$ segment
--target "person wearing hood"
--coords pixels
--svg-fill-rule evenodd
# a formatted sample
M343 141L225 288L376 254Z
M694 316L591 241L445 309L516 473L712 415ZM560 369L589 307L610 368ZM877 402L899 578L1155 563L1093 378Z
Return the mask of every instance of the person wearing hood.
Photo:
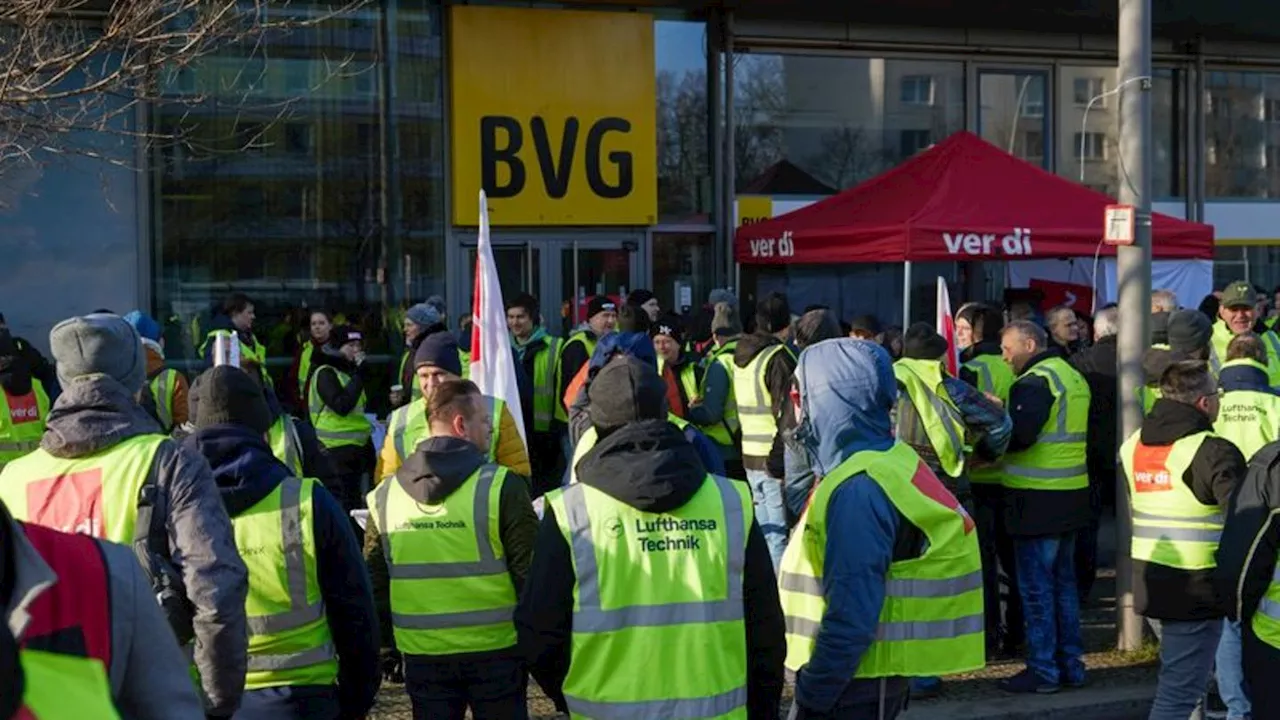
M0 473L0 497L18 520L65 530L75 530L117 543L132 544L150 579L153 596L159 598L181 643L194 639L193 655L209 717L231 717L240 702L246 666L246 618L247 571L237 551L231 523L204 458L159 434L159 427L133 400L146 379L144 350L137 332L118 315L92 315L64 320L50 331L50 344L64 391L54 403L39 449L7 465ZM53 477L74 478L75 482L47 483Z
M50 399L42 382L33 375L28 359L20 350L7 329L0 329L0 411L0 470L9 462L25 455L38 447L50 412Z
M196 431L183 444L207 459L234 527L237 546L249 569L249 593L246 604L249 629L248 670L238 720L333 720L363 717L372 706L380 683L377 618L359 543L340 504L316 479L298 476L276 458L264 438L272 424L272 414L257 380L235 366L213 367L197 379Z
M1215 557L1223 527L1223 511L1246 472L1245 459L1233 444L1211 432L1221 406L1216 381L1202 361L1178 361L1164 372L1161 395L1139 429L1119 450L1131 498L1133 530L1130 550L1135 611L1148 618L1160 639L1161 666L1151 718L1181 718L1191 716L1204 694L1222 633L1224 612L1214 584Z
M267 355L266 348L254 335L253 328L256 318L255 304L246 294L236 292L229 295L218 305L211 321L211 326L199 348L199 352L209 366L216 364L213 355L215 347L215 340L219 337L234 339L238 345L239 364L243 368L260 374L265 384L272 384L266 365Z
M165 366L165 345L159 324L147 314L134 310L124 316L125 321L130 323L139 334L147 354L147 369L148 387L155 406L155 415L163 433L168 434L188 421L188 400L189 390L187 378L180 371Z
M1211 353L1212 323L1204 314L1196 310L1180 310L1169 314L1166 324L1166 344L1161 345L1152 340L1153 344L1146 352L1143 362L1145 384L1141 391L1141 397L1144 415L1150 412L1160 395L1160 384L1164 371L1180 360L1192 359L1208 362Z
M788 529L795 526L802 514L817 477L808 461L808 456L795 436L793 427L784 432L784 450L785 466L784 499L788 516ZM827 309L807 311L796 324L794 341L799 351L825 340L848 336L848 332L841 327L834 313Z
M18 356L25 361L31 375L40 382L50 401L54 401L61 392L61 388L54 369L45 356L28 341L22 337L10 334ZM0 313L0 331L11 333L3 313Z
M387 424L387 436L381 451L375 485L394 475L417 446L429 436L429 402L432 394L441 383L462 379L462 369L455 340L451 333L433 333L419 344L414 358L415 380L422 396L392 413ZM509 406L500 398L485 395L495 428L490 443L486 448L489 461L509 468L522 477L529 477L531 472L530 458Z
M898 393L890 356L874 342L843 338L808 346L799 358L789 409L797 423L796 435L822 478L784 555L779 580L787 628L787 669L796 675L794 718L895 718L908 700L908 678L949 674L980 668L985 664L981 556L974 524L961 504L908 445L894 439L891 411ZM945 626L946 632L923 636L914 626Z
M757 517L768 542L775 567L780 562L787 540L787 523L782 488L785 476L785 451L780 432L791 427L785 408L796 358L787 343L791 338L791 315L786 297L772 292L757 304L755 332L740 339L734 355L733 385L742 427L741 441L743 465L755 500Z
M423 339L429 335L441 332L447 332L446 317L440 309L427 303L421 303L411 306L405 313L403 323L403 332L405 340L405 349L400 358L396 375L392 383L390 402L393 410L404 406L421 397L421 391L417 382L413 362L417 348Z
M306 407L307 386L313 368L316 364L313 359L317 353L322 353L324 347L328 342L334 326L333 316L329 311L317 308L307 313L307 336L297 349L292 363L286 375L286 394L285 401L292 407L300 410Z
M609 298L602 295L595 295L588 304L587 313L587 328L571 333L561 347L556 372L556 400L564 398L582 367L588 364L595 351L598 342L609 334L613 332L618 321L619 307ZM568 407L558 401L555 416L557 421L568 422Z
M309 419L332 462L337 480L335 486L330 488L349 511L361 507L364 483L374 466L371 422L365 413L366 405L365 378L369 369L364 352L362 332L350 326L338 326L332 330L330 339L322 354L315 358L316 365L310 385L308 401Z
M743 484L708 474L682 433L666 421L665 387L650 362L632 356L610 359L589 386L592 429L601 439L578 463L581 482L548 494L527 583L514 616L521 643L538 683L557 704L577 716L604 717L619 703L637 717L706 717L741 714L752 720L777 719L783 681L784 629L768 548L753 516L751 497ZM635 623L641 609L660 621Z
M537 300L529 293L522 293L507 303L506 318L517 363L532 385L532 402L522 402L524 425L528 439L534 498L557 484L562 452L560 438L562 423L557 422L555 408L557 404L556 363L561 343L559 338L549 335L542 323Z
M1003 356L1017 375L1007 403L1014 430L1004 459L1003 482L1003 521L1013 539L1017 580L1026 622L1027 666L1023 672L999 682L1000 689L1016 693L1055 693L1063 683L1074 688L1086 682L1074 561L1075 535L1089 523L1089 486L1086 447L1090 395L1087 381L1051 345L1043 329L1028 321L1017 321L1006 326L1002 334Z
M1211 340L1209 361L1211 369L1216 375L1220 372L1227 351L1227 347L1233 337L1249 332L1254 332L1262 338L1268 349L1268 356L1266 364L1269 384L1273 387L1280 387L1280 337L1266 328L1259 318L1256 309L1258 297L1254 289L1248 282L1241 280L1228 285L1223 292L1218 312L1218 322L1214 323Z
M428 436L397 471L368 495L370 511L364 547L382 625L382 640L392 666L402 656L403 676L416 718L462 719L469 706L475 720L519 720L526 717L526 676L512 616L529 570L538 523L527 489L528 481L507 467L492 463L488 455L493 426L489 403L472 382L455 378L439 382L428 389Z

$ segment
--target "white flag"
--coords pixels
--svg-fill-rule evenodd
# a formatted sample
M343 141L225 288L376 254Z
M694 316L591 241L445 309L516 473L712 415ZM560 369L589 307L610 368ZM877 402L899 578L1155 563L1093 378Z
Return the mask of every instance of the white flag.
M490 234L486 195L482 189L479 195L479 225L478 248L474 283L470 378L484 394L503 400L514 419L522 440L528 448L526 429L523 425L523 413L506 319L505 306L490 242ZM495 417L493 421L493 432L498 433L501 418Z
M953 376L958 376L958 360L955 333L954 317L952 313L948 287L944 279L940 275L937 279L936 321L936 332L946 340L948 345L948 351L944 361L948 373Z

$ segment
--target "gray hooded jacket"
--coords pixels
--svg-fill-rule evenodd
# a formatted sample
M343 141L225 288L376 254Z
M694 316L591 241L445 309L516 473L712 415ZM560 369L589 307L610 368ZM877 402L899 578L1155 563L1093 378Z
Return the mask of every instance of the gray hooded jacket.
M200 675L208 715L231 716L238 706L243 691L247 660L247 629L245 605L249 578L235 544L232 526L206 459L174 442L166 442L159 447L153 462L158 492L154 511L168 529L170 557L181 576L194 610L194 661ZM65 387L50 412L40 448L58 458L76 458L97 453L138 435L161 433L158 424L136 403L122 384L106 375L80 377Z

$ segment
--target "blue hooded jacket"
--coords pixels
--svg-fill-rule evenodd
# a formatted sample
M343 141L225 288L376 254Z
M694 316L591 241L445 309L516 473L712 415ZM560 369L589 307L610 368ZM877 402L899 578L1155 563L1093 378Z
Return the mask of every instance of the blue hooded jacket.
M824 557L823 589L827 607L810 661L797 675L796 698L802 706L825 714L839 701L875 700L880 689L878 680L852 680L863 655L874 639L885 594L885 581L902 517L878 484L863 472L847 479L831 496L826 519L829 528ZM824 341L806 348L799 358L795 375L801 398L801 418L795 437L817 475L829 475L845 460L861 450L886 451L894 444L890 412L898 392L890 357L880 345L868 341L842 338Z
M362 717L372 706L381 682L377 617L363 556L350 522L334 497L318 483L312 494L313 521L317 560L318 583L339 663L338 687L296 686L246 692L237 718L305 718L309 703L329 701L336 694L342 717ZM269 495L291 472L274 457L264 439L246 427L235 425L216 425L198 430L183 442L208 460L228 513L233 519Z
M1267 372L1250 365L1236 365L1223 367L1219 375L1219 384L1224 392L1243 391L1251 391L1273 395L1280 395L1276 390L1270 386Z

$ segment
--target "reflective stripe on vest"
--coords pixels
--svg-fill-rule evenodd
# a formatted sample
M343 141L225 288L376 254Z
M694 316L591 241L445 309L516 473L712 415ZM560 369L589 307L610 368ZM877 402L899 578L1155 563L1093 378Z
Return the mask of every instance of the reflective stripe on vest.
M139 435L121 442L99 453L78 458L56 458L41 448L7 464L0 474L0 497L16 520L34 523L66 532L76 532L128 545L135 540L135 522L140 490L153 470L153 460L161 444L172 441L162 435Z
M785 344L780 343L769 347L758 353L746 367L735 367L732 380L742 428L742 455L752 457L768 457L777 431L776 419L773 414L772 401L765 377L769 363L778 352L788 351Z
M500 497L508 469L495 465L485 465L474 472L460 488L437 505L416 502L393 477L368 494L368 502L378 524L391 583L391 612L396 645L402 652L429 655L447 655L505 649L517 644L513 618L517 600L499 535Z
M977 378L977 389L984 393L989 393L1000 398L1007 408L1009 394L1015 378L1012 370L999 354L987 354L976 356L962 366L973 372ZM971 483L990 485L1002 484L1003 466L1003 457L996 462L970 468L969 477Z
M12 395L6 390L0 389L0 467L37 449L42 438L50 408L48 396L39 380L31 378L31 389L26 395L16 396Z
M401 464L429 435L426 400L421 397L393 412L388 421L388 435ZM488 461L495 462L500 439L500 432L505 409L505 402L498 398L485 395L489 403L492 421L492 430L488 452Z
M1133 524L1130 554L1134 559L1184 570L1201 570L1216 567L1215 554L1222 532L1224 520L1221 507L1202 504L1186 484L1184 477L1204 441L1216 435L1208 432L1195 433L1166 446L1147 446L1140 443L1140 432L1131 436L1121 447L1120 458L1129 485Z
M546 498L574 558L575 588L572 621L572 655L563 690L571 714L602 720L664 718L746 718L746 653L743 595L747 530L752 522L752 502L746 485L708 474L699 490L684 506L669 513L647 513L631 507L590 486L578 484L550 493ZM614 667L648 667L646 682L638 683L613 672Z
M303 469L303 457L300 439L298 435L294 419L286 413L281 413L268 431L268 440L274 456L284 464L296 477L300 477L304 474Z
M232 518L236 542L249 574L249 593L246 599L247 624L249 632L247 691L269 687L332 684L337 678L336 656L319 587L312 501L316 480L288 477L259 502Z
M718 363L725 371L727 382L724 417L725 422L734 438L733 445L738 445L737 437L741 430L741 425L734 385L734 355L736 351L738 340L735 338L727 341L712 352L705 361L709 366L711 362Z
M588 364L598 342L593 336L584 331L579 331L570 335L568 339L560 345L556 359L555 384L557 395L554 399L554 416L556 420L567 423L568 417L567 408L558 396L561 388L565 387L566 381L562 361L563 355L567 349L575 343L582 343L586 350L587 362Z
M1251 620L1251 626L1256 637L1274 648L1280 649L1280 564L1277 564L1270 583ZM1273 509L1263 527L1268 527L1280 520L1280 509ZM1259 550L1260 543L1254 543L1243 567L1250 567L1254 561L1253 553ZM1237 600L1237 611L1240 612L1241 602Z
M705 398L708 376L711 371L710 367L702 368L696 363L690 362L681 367L678 377L686 396L691 402L696 398ZM725 413L721 421L710 425L697 425L700 431L716 444L723 447L732 447L734 443L733 433L730 428L728 415L729 407L726 401L725 408Z
M306 393L307 389L307 382L309 378L312 364L312 358L315 351L315 344L309 338L303 347L299 357L298 372L298 394L300 397Z
M61 654L27 650L23 650L18 654L24 677L23 703L13 720L119 720L120 716L115 706L105 666L100 661Z
M1247 462L1263 447L1277 439L1280 432L1280 396L1270 389L1262 391L1256 390L1230 390L1221 396L1220 409L1214 427L1216 434L1230 441L1241 451ZM1231 360L1222 367L1224 371L1234 367L1249 367L1265 374L1268 368L1253 360Z
M534 358L532 380L534 388L534 432L548 432L556 416L555 407L555 400L558 389L556 382L556 359L559 355L560 339L547 335L544 339L544 346L538 350Z
M173 410L174 394L177 384L177 371L170 368L162 368L148 383L153 396L161 428L166 434L172 431L174 426L173 417Z
M826 518L832 495L850 478L863 473L880 487L897 510L928 538L926 549L921 557L891 562L886 579L886 594L874 640L864 653L854 678L945 675L981 668L985 663L984 620L981 557L974 523L956 499L907 444L897 441L888 452L864 451L850 456L818 485L801 521L801 526L784 553L778 578L787 631L786 667L796 672L810 660L827 606L821 583L828 532Z
M942 469L949 477L959 478L964 470L964 427L962 417L945 389L941 361L902 359L894 363L893 372L898 381L905 389L912 412L904 412L907 406L899 401L898 423L918 423L927 436Z
M326 371L334 373L340 385L345 386L351 381L350 376L329 365L317 368L315 381L312 381L309 396L309 408L310 418L320 442L327 448L334 448L346 446L360 446L368 442L372 434L372 425L364 413L366 402L366 394L362 392L355 406L347 414L339 415L324 402L319 391L319 375Z
M1028 449L1006 455L1003 479L1004 487L1025 490L1068 491L1087 488L1086 439L1088 424L1089 389L1083 377L1062 358L1052 357L1040 362L1025 372L1018 382L1033 376L1044 378L1054 398L1050 414L1035 444Z

